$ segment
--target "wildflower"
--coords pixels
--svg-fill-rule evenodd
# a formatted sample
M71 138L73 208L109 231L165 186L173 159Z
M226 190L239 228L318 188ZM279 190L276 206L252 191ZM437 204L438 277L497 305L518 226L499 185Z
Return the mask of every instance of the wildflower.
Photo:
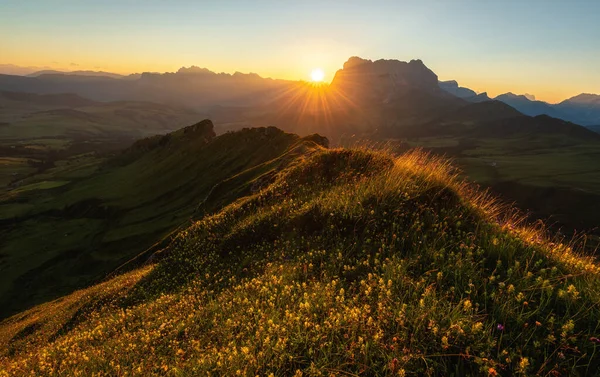
M497 324L497 329L498 331L502 331L504 330L504 326L501 324Z
M441 340L443 348L445 349L449 347L448 337L447 336L443 336Z
M489 376L493 376L493 377L498 375L497 371L492 367L491 366L488 370L488 374Z
M519 363L519 368L518 368L521 373L525 373L530 363L527 357L522 357Z
M478 322L474 324L473 324L472 328L472 332L475 333L476 333L480 332L483 328L483 324L482 322Z
M470 300L467 300L463 302L464 310L467 311L471 310L472 308L472 304Z
M515 299L516 299L517 302L520 302L524 300L524 294L521 292L519 292Z
M562 328L561 337L566 338L574 329L575 325L573 320L570 320L562 326Z
M576 288L572 283L571 285L569 285L567 289L567 293L574 299L580 298L579 297L579 293Z
M596 337L592 337L588 339L591 340L589 341L600 344L600 339Z

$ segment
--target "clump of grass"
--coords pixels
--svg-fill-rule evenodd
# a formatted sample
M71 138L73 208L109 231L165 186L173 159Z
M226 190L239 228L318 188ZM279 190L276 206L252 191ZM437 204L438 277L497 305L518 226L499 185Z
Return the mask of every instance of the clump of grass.
M600 322L598 265L569 246L547 239L542 230L525 226L518 216L458 179L450 164L416 151L396 158L382 151L334 149L318 151L297 161L279 173L272 184L257 193L240 199L216 214L205 217L178 235L155 267L134 273L141 278L132 289L113 293L111 304L94 308L47 344L35 342L36 328L19 339L32 345L3 355L1 375L455 375L588 375L597 373Z

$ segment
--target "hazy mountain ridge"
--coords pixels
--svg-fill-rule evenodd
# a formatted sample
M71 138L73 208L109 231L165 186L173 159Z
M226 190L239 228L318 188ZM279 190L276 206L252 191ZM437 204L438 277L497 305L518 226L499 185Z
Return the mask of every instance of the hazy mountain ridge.
M560 118L561 116L560 112L553 108L553 106L545 102L532 100L524 95L517 95L509 92L495 97L495 99L506 103L514 107L523 113L530 116L547 115Z
M488 96L486 92L480 93L479 94L472 90L468 88L464 87L460 87L457 81L453 80L447 81L440 81L439 85L443 90L467 101L475 103L480 102L489 101L491 100Z
M95 72L91 76L84 71L74 74L70 72L62 73L45 73L35 77L0 75L0 90L45 94L72 93L98 101L110 101L127 100L159 102L163 103L199 107L218 105L240 105L249 106L267 102L299 83L293 81L263 78L255 74L244 74L237 72L233 74L216 73L204 68L192 67L181 69L174 73L152 73L148 72L126 76L116 75L105 75Z
M38 71L31 73L25 76L32 77L38 77L44 75L64 75L68 76L72 75L77 76L81 76L106 77L119 79L125 77L125 75L102 71L80 70L72 71L48 70L41 70L43 71Z
M580 94L555 105L556 108L567 117L580 120L580 124L589 125L595 125L600 124L600 95L596 94Z
M58 71L46 70L29 74L33 80L25 80L20 76L0 75L0 90L42 93L72 92L97 101L130 100L142 100L198 107L223 106L252 106L265 105L291 92L297 91L302 85L295 81L263 78L253 73L217 73L205 68L191 66L172 73L144 73L125 76L107 72L85 71ZM437 76L419 60L404 62L382 59L374 61L352 56L335 75L330 85L334 89L343 89L350 97L361 95L364 102L369 95L373 101L393 101L393 94L403 88L411 88L435 94L438 88L468 102L481 102L490 100L486 93L478 93L468 88L460 87L455 80L437 82ZM582 94L555 105L536 100L533 95L517 95L507 93L494 98L513 106L526 115L535 116L544 114L586 126L600 124L600 95ZM351 76L358 72L362 73L355 78ZM364 82L353 82L356 78Z
M557 104L552 104L542 101L536 100L534 95L526 94L520 95L509 92L497 96L493 99L504 102L515 108L524 114L531 116L546 115L568 121L585 126L592 126L600 124L600 95L584 93L565 100ZM475 92L468 88L460 87L456 81L452 80L438 83L442 89L456 96L471 102L477 102L491 99L484 93L480 94L474 97Z
M546 115L568 121L585 126L591 126L600 124L600 95L583 93L565 100L558 104L552 104L542 101L536 100L534 95L526 94L520 95L509 92L497 96L493 99L506 103L515 108L524 114L531 116ZM440 88L460 98L462 98L470 102L478 102L490 99L485 92L478 95L471 89L460 87L455 80L439 82Z

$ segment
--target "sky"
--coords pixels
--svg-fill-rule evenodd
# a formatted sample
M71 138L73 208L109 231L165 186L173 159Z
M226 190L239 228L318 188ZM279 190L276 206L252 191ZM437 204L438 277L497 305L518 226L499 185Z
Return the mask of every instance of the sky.
M254 72L266 77L300 80L309 80L312 69L321 68L325 73L325 80L331 80L336 72L350 56L377 59L421 60L443 80L456 80L462 85L479 92L486 91L492 96L510 91L519 94L528 93L548 102L557 102L583 92L600 94L600 0L516 0L326 1L256 0L252 1L214 0L118 0L0 0L0 63L67 70L100 70L118 73L177 71L180 67L194 65L220 72Z

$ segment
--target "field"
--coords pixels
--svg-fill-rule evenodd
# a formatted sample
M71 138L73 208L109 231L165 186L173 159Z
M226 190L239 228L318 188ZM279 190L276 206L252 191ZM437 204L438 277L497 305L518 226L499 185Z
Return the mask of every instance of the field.
M0 157L0 189L4 188L13 181L19 177L24 177L36 171L28 162L28 158L14 157Z

